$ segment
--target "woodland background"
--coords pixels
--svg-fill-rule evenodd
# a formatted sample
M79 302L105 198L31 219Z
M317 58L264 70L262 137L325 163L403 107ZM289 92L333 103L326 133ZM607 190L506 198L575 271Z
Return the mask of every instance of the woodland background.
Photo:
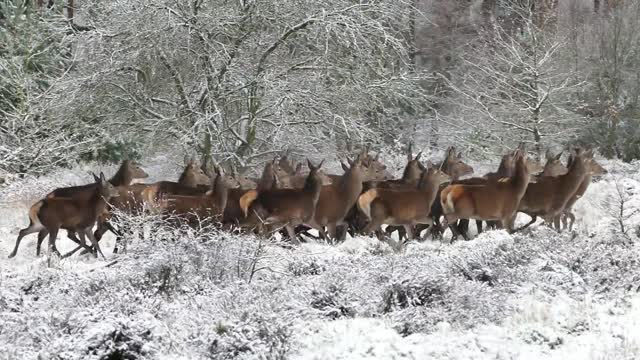
M487 159L524 140L541 153L547 147L558 148L577 142L597 147L603 156L631 161L640 157L640 118L637 113L640 90L640 3L636 1L600 0L375 0L367 1L333 0L237 0L121 0L107 1L85 0L0 0L0 172L7 174L40 174L84 160L111 162L163 152L180 152L211 156L241 171L249 171L286 148L297 154L341 154L355 145L395 146L413 141L436 150L454 143L473 157Z

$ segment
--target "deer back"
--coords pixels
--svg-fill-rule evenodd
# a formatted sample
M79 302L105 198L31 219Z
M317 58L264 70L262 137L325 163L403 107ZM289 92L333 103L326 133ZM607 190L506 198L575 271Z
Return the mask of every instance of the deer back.
M529 213L546 216L556 215L562 211L567 203L576 192L587 175L587 168L585 162L585 153L579 149L575 156L572 155L572 160L567 173L559 176L551 177L552 176L538 178L537 182L530 184L520 204L519 209Z
M510 218L518 208L518 204L526 191L529 181L529 174L524 153L520 153L516 157L515 173L513 177L499 179L498 181L488 181L484 184L472 185L456 184L447 186L442 192L440 201L444 214L454 214L459 218L486 220L504 220Z
M294 219L305 221L309 219L313 216L319 197L322 185L318 172L322 164L315 166L308 160L310 170L309 174L305 180L304 186L300 189L275 189L258 193L257 191L250 191L244 194L240 200L240 206L245 216L249 214L249 209L254 208L254 211L259 211L265 213L269 220L275 222L286 222Z
M355 204L362 191L363 175L360 158L358 158L354 161L348 160L350 166L345 168L345 173L331 184L322 186L316 208L314 218L316 223L320 225L326 225L330 223L337 223L342 221L350 210Z

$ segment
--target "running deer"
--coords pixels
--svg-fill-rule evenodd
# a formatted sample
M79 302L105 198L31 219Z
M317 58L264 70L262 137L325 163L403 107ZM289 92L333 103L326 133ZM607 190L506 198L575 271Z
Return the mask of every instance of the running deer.
M588 170L587 159L592 156L591 152L586 152L581 149L573 150L570 156L571 164L566 174L554 177L544 177L538 178L536 182L529 185L519 205L517 210L531 216L531 221L522 227L521 229L528 227L536 221L538 216L546 217L550 219L553 219L557 230L560 231L559 220L559 216L573 195L577 193L579 187L588 175Z
M191 195L195 196L200 195L207 191L209 187L202 184L209 184L209 178L201 167L197 163L194 158L185 158L186 165L177 182L166 181L162 181L150 184L132 184L128 186L122 186L117 188L119 196L114 198L110 203L110 210L116 209L123 212L134 215L142 213L145 209L158 213L161 209L161 199L169 194L174 195ZM94 235L99 242L107 231L113 232L116 236L115 246L113 252L117 254L123 235L122 231L116 229L112 224L113 211L109 211L109 213L101 218ZM76 249L64 256L68 256L79 249Z
M16 255L21 240L26 235L44 230L49 234L49 253L54 252L59 254L55 245L57 234L60 228L71 232L77 233L80 237L79 245L91 250L86 244L84 236L88 236L95 250L94 254L96 258L98 253L105 258L93 234L92 229L98 218L107 212L107 202L118 195L117 189L105 179L104 174L100 172L100 177L95 177L96 183L90 197L48 197L39 201L30 208L29 213L30 224L27 228L20 230L14 249L9 255L9 259Z
M285 227L289 236L294 243L298 243L294 230L294 226L310 222L314 215L316 206L318 202L322 186L321 179L318 173L324 161L315 167L308 159L307 161L310 171L302 189L273 189L268 191L260 192L256 190L250 190L239 199L240 207L245 216L248 216L250 211L255 212L260 219L264 219L264 223L268 225L281 225Z
M220 166L216 165L212 177L210 189L202 195L175 195L171 194L162 199L162 212L165 214L171 214L187 221L190 225L195 226L199 224L200 220L220 220L226 206L228 193L224 174Z
M314 219L307 224L318 231L323 239L327 241L327 235L324 228L327 227L330 240L336 239L336 230L337 226L342 225L346 216L355 203L362 191L363 185L363 172L360 157L357 157L354 162L347 158L348 165L341 164L345 171L340 179L329 185L322 186L313 218Z
M440 200L446 223L451 223L458 219L495 220L499 220L509 232L513 232L513 224L520 200L524 195L530 180L530 174L526 165L526 153L518 149L515 158L515 172L512 177L501 179L496 182L489 182L479 185L452 184L443 189Z
M144 171L139 163L129 160L124 160L114 175L109 181L113 186L119 188L129 186L135 180L147 178L148 174ZM73 197L79 199L87 199L93 196L97 185L95 181L85 185L61 188L56 189L46 195L46 198L59 197ZM48 232L44 229L39 232L36 249L36 256L40 256L42 243ZM79 240L74 232L67 231L67 237L78 244Z
M573 194L565 206L561 215L556 215L561 219L553 219L553 224L559 224L562 220L562 229L568 229L572 231L575 220L575 216L572 212L572 207L586 192L592 180L592 177L607 174L607 170L605 169L598 163L593 158L590 152L586 160L587 162L588 172L584 179L578 187L577 191ZM570 168L572 159L571 157L568 164Z
M364 229L365 234L380 229L381 224L403 226L411 240L413 236L414 226L418 224L432 224L431 211L431 205L435 198L439 185L450 180L450 176L435 168L431 168L423 172L416 190L374 188L365 192L358 198L357 205L360 211L371 221Z

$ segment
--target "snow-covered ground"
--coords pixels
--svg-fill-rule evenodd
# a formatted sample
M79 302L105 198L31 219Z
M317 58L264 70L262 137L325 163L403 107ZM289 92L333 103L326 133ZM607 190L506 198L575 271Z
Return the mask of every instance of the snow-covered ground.
M578 219L575 232L558 234L539 224L514 236L500 230L481 234L470 242L460 241L451 245L433 241L409 244L403 253L394 253L389 246L371 238L360 237L335 246L309 242L294 249L244 236L214 233L177 233L168 229L133 232L126 254L114 255L107 251L108 261L76 256L47 267L46 256L35 257L35 234L25 238L17 258L7 259L19 229L27 224L27 208L53 187L88 182L91 166L34 179L16 180L0 190L0 359L197 359L201 358L384 359L640 359L640 253L637 234L640 223L640 164L604 163L610 173L593 184L574 209ZM173 177L180 165L166 167L167 159L156 159L146 167L155 179ZM618 220L620 196L616 184L624 196L627 235L621 234ZM61 250L73 248L61 233L58 243ZM102 249L112 249L114 238L108 236ZM104 169L109 176L114 168Z

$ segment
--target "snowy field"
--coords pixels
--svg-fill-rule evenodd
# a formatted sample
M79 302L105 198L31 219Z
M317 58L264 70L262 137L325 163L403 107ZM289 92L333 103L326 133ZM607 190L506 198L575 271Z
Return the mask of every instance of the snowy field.
M409 244L403 253L394 253L389 246L371 238L358 237L336 246L309 242L293 249L247 237L225 234L175 233L165 228L151 234L138 230L130 237L127 254L111 255L114 237L104 239L107 261L77 255L48 268L46 256L35 257L35 234L25 238L16 259L7 259L19 230L28 223L27 208L54 187L87 182L90 167L12 182L0 190L0 358L17 359L497 359L640 359L640 252L638 242L640 219L640 164L603 163L610 173L594 183L574 208L577 219L575 232L558 234L540 224L512 236L501 230L485 233L468 242L458 241L451 245L433 241ZM167 168L162 158L145 167L155 179L173 177L180 164ZM67 251L73 247L61 231L58 247ZM628 234L620 232L620 198L625 200L622 219ZM114 167L104 169L111 176Z

